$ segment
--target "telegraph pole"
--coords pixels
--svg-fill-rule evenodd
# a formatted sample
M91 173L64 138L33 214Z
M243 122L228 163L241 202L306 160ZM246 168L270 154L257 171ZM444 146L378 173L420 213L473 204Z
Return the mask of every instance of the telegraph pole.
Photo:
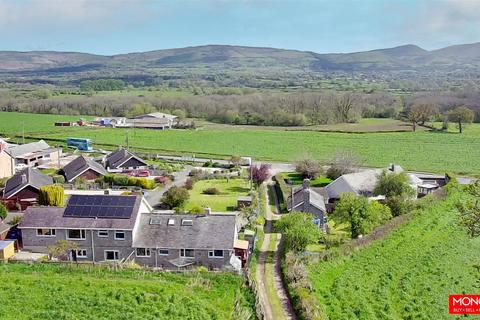
M126 142L127 150L129 150L129 141L128 132L128 128L126 131Z

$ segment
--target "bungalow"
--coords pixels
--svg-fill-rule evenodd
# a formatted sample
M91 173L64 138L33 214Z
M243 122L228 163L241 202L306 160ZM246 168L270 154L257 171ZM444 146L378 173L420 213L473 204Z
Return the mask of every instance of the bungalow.
M310 179L305 179L301 187L294 189L290 195L287 200L287 211L292 212L305 212L313 214L318 222L318 225L323 228L325 224L326 220L326 213L327 211L324 198L321 194L310 188Z
M359 196L374 197L374 190L378 180L378 176L385 170L391 173L399 173L404 171L400 166L390 165L387 169L369 169L343 175L325 187L328 203L334 203L339 200L343 193L353 193ZM407 175L413 189L417 190L418 185L422 184L422 180L417 177L413 174L408 173Z
M126 169L130 170L139 169L143 169L148 167L148 164L142 159L138 157L124 148L120 148L120 149L111 153L106 156L104 160L104 164L108 171L124 170Z
M37 170L29 167L18 173L8 180L6 183L3 195L4 199L16 199L19 201L23 201L34 202L38 199L40 187L47 185L53 184L53 180L50 176L43 174Z
M241 260L234 255L234 243L237 236L235 221L235 215L182 215L167 213L152 213L152 209L142 196L124 196L102 195L95 196L73 195L69 200L66 207L32 207L28 208L19 227L22 233L23 248L30 251L44 253L59 240L67 240L75 242L79 247L71 257L78 260L100 262L119 262L132 261L143 266L171 269L189 268L197 266L219 269L241 266Z
M12 146L7 148L6 151L12 157L15 159L15 165L37 166L45 163L46 162L58 161L62 154L62 149L50 147L44 140L39 140L41 141L18 145Z
M93 160L82 155L78 157L66 165L62 170L64 175L67 182L72 182L77 179L82 178L88 180L94 180L101 176L102 176L108 173L103 166Z

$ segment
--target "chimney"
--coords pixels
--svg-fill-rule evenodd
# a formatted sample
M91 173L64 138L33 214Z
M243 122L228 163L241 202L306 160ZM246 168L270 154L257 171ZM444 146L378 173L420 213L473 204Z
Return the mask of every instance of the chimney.
M206 215L210 215L211 213L211 208L209 207L205 207L205 213Z
M25 173L21 175L21 182L22 184L26 184L27 182L27 176Z
M304 190L305 189L309 189L310 187L310 180L308 179L304 179L302 185Z

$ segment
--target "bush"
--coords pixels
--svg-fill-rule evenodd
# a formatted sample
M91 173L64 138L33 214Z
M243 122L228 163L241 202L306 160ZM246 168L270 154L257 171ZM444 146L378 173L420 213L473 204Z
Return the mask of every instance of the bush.
M321 164L319 162L312 159L307 158L303 158L298 160L295 162L295 170L305 178L313 179L320 175L323 171Z
M403 196L394 196L392 197L386 198L385 203L390 209L392 213L393 216L399 216L407 213L413 210L413 201Z
M195 183L194 179L190 178L188 178L185 183L185 188L188 190L192 190L193 188L194 183Z
M202 191L203 194L212 195L216 195L220 194L220 192L217 188L213 187L209 187L211 188L207 188Z
M115 185L122 186L128 186L129 184L129 179L131 178L125 175L115 175L113 178L113 182Z
M162 198L162 202L169 206L171 208L180 208L184 206L186 202L189 198L189 194L187 189L180 187L175 186L171 188L166 192L165 193Z
M200 214L204 213L204 209L202 207L198 206L193 206L195 207L191 208L189 212L192 214Z
M64 181L66 181L64 176L62 175L53 175L52 178L54 183L57 184L62 184L66 182Z
M156 186L154 181L149 179L143 178L136 178L136 183L135 185L143 189L147 189L150 190L155 188Z
M330 166L326 172L326 177L330 179L334 180L338 178L344 174L342 168L335 166Z
M168 183L169 179L168 177L164 176L158 176L160 177L155 177L154 180L156 183L166 185Z
M6 218L7 216L8 212L5 206L1 203L0 204L0 219L2 220Z

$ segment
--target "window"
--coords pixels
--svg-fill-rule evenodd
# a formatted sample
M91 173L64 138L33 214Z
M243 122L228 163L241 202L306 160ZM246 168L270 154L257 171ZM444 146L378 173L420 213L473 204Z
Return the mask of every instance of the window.
M223 258L224 256L223 250L211 250L213 251L209 251L208 254L209 258Z
M115 231L115 240L125 240L125 232L123 231Z
M80 250L76 250L76 254L77 258L87 258L87 250L85 249L78 249Z
M99 230L98 233L98 237L108 237L109 235L109 234L108 230Z
M189 219L182 219L181 225L184 226L192 226L193 224L193 220Z
M86 230L82 229L68 229L67 232L67 239L76 240L85 240L86 236Z
M55 229L37 229L37 236L54 237L56 234Z
M168 221L168 226L174 226L175 224L175 219L171 218L169 218Z
M161 256L168 256L169 254L169 250L167 249L158 249L158 254Z
M106 261L114 261L119 260L119 252L114 250L108 250L104 251L104 256Z
M136 256L139 257L150 257L151 253L150 254L150 249L148 248L137 248L136 251Z
M180 249L180 257L188 257L193 258L194 256L194 250L192 249Z

